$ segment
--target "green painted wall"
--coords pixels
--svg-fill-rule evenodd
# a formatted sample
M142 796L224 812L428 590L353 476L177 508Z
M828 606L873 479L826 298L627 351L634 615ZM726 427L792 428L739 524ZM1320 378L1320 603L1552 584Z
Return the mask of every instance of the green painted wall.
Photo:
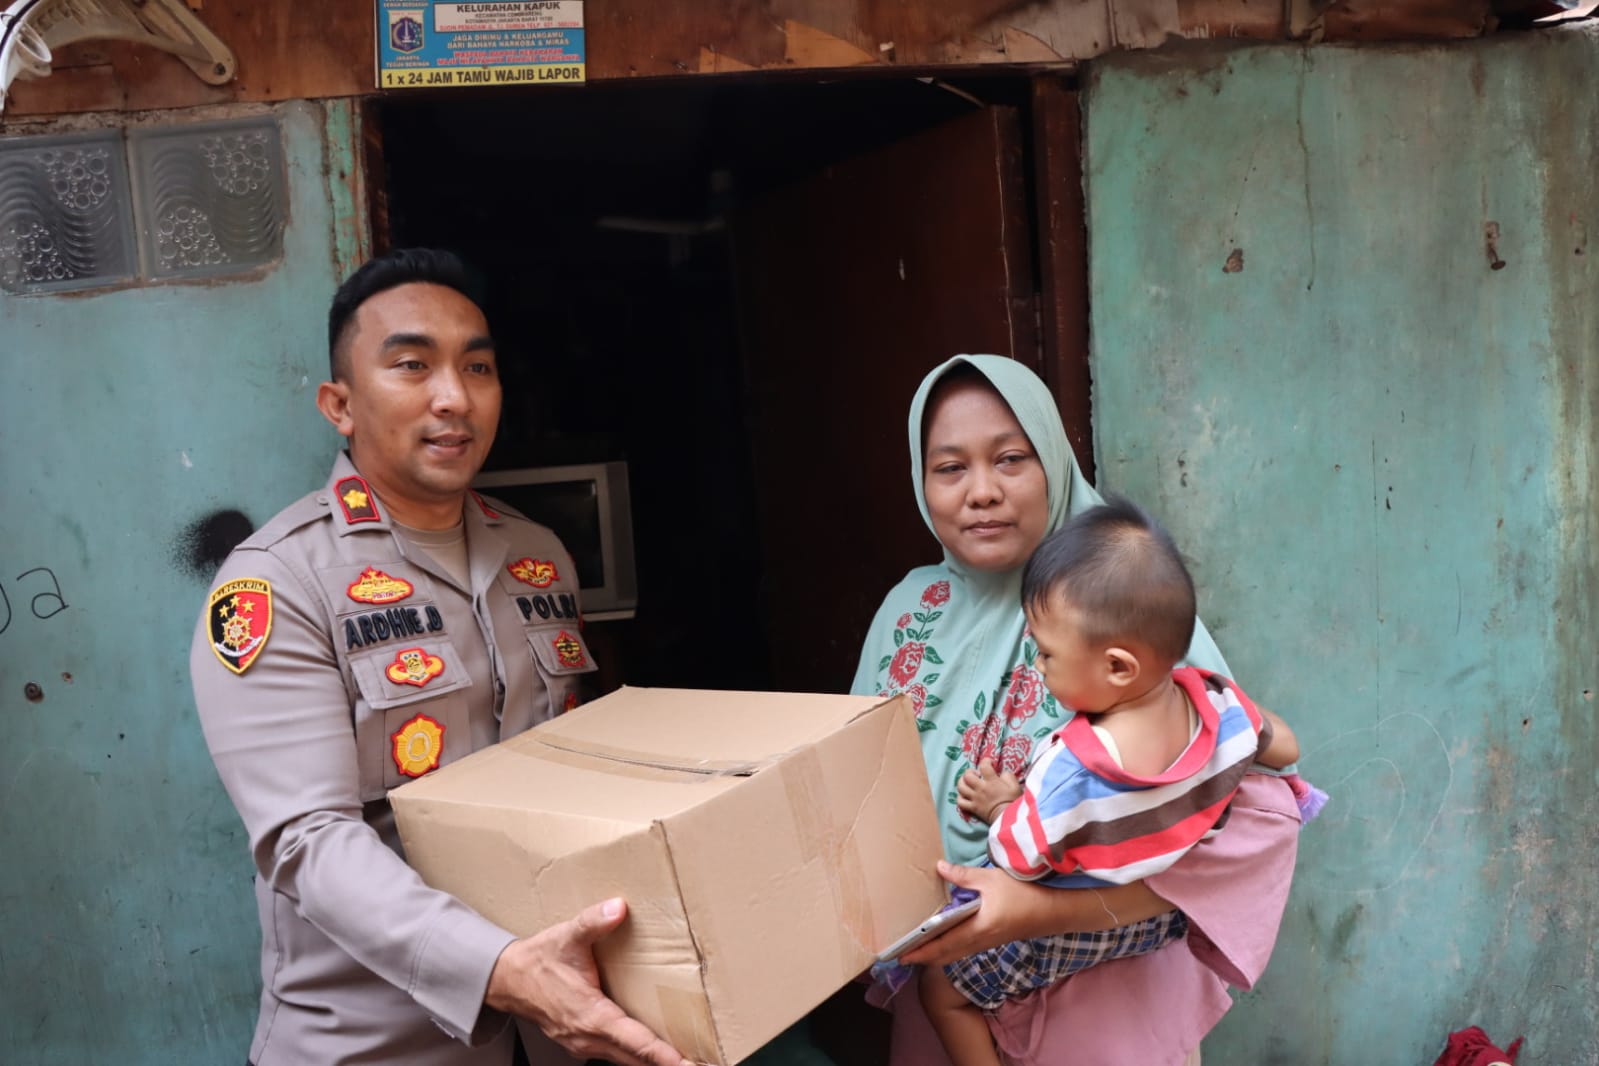
M237 509L258 523L322 479L335 440L311 401L325 368L325 306L335 283L360 256L365 223L348 199L355 127L347 106L298 104L279 108L289 173L290 215L282 261L264 272L212 284L165 284L86 295L0 296L0 355L6 382L0 401L0 765L0 1061L32 1064L242 1062L256 1010L258 944L245 837L211 765L195 718L187 675L187 645L211 575L193 569L184 530L216 510ZM30 681L43 691L37 703L23 696Z
M1334 794L1326 814L1305 831L1294 892L1271 971L1206 1043L1206 1061L1260 1064L1431 1063L1449 1030L1480 1023L1502 1044L1526 1032L1522 1066L1598 1064L1599 742L1595 637L1599 324L1599 34L1592 27L1439 47L1192 49L1095 63L1085 97L1097 448L1102 480L1156 508L1197 563L1204 613L1247 690L1291 719L1304 743L1306 773Z

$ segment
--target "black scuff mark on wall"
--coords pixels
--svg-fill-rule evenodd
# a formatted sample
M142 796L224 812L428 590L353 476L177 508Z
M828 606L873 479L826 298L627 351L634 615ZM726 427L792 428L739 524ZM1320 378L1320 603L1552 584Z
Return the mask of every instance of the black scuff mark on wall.
M192 522L180 532L173 547L172 562L179 569L203 580L209 580L230 552L255 531L250 519L238 510L226 509L212 512Z

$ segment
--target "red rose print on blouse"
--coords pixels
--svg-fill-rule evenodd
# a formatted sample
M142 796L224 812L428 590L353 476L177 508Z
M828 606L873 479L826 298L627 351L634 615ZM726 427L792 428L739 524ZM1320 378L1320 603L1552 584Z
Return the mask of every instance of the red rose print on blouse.
M997 760L999 753L998 737L1001 716L996 714L987 717L968 726L962 736L961 751L974 768L984 759Z
M1012 734L1004 740L996 763L1000 771L1014 773L1018 778L1023 776L1029 764L1032 744L1031 739L1021 734Z
M1014 671L1008 688L1003 710L1008 726L1016 728L1036 714L1047 693L1040 673L1027 665L1018 665Z
M910 613L905 613L900 616L896 623L896 627L900 629L905 629L909 627L912 620Z
M912 641L904 644L895 653L889 667L889 677L893 684L902 688L910 683L915 677L921 666L925 651L925 645Z
M908 695L912 700L915 712L918 717L922 714L927 701L928 692L923 684L918 683L910 686L904 690L904 694Z
M946 580L941 580L929 586L923 591L921 601L923 605L929 608L940 607L950 600L950 582Z

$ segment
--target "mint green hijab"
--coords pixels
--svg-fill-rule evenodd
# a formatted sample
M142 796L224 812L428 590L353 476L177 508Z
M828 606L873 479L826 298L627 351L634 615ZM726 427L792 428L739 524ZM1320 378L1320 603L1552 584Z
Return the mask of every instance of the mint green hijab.
M942 828L946 854L952 862L974 866L986 857L987 826L964 818L956 806L955 785L961 773L985 758L1020 775L1037 747L1066 720L1068 714L1047 691L1034 665L1038 649L1026 631L1020 595L1021 568L1001 573L969 570L946 550L942 564L914 569L886 596L868 632L851 691L858 694L908 693L916 708L927 770ZM957 355L925 376L912 401L908 424L913 486L924 522L932 529L923 490L923 422L931 390L950 369L964 363L979 371L1008 404L1041 460L1048 482L1049 533L1071 516L1103 501L1079 470L1050 390L1030 369L1012 359L991 355ZM1187 662L1227 674L1226 664L1204 627L1198 623Z

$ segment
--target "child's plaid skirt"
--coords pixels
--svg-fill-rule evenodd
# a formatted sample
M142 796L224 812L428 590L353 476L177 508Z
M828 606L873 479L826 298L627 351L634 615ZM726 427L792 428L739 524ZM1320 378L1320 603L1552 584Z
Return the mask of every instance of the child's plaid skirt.
M1186 934L1188 923L1181 911L1173 910L1149 919L1109 930L1057 935L1009 943L944 966L944 971L956 989L977 1007L993 1011L1007 1000L1047 986L1099 962L1149 953Z

